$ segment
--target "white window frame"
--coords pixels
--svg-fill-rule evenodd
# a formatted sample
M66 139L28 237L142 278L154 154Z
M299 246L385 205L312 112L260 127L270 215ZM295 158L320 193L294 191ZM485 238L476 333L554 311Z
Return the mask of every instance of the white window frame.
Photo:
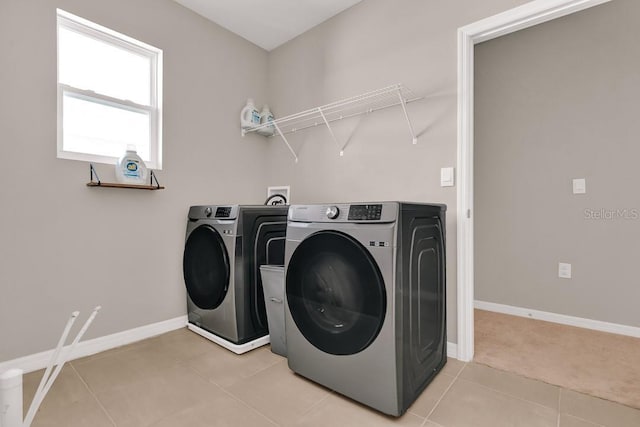
M57 30L62 27L150 59L150 105L144 105L94 92L90 90L84 90L60 83L59 78L59 40L57 44L57 158L111 164L115 164L119 158L79 152L65 151L63 147L63 98L65 94L86 101L134 112L148 113L150 126L149 138L150 160L144 162L149 169L162 169L162 74L163 54L162 50L57 8Z

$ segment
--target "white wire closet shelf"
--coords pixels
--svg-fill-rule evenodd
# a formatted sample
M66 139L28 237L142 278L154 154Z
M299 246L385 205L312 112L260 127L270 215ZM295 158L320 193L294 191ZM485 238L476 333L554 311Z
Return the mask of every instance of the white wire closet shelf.
M320 125L326 125L333 139L340 151L340 156L344 154L345 145L339 143L331 127L330 123L340 120L365 114L395 106L401 106L410 131L413 144L418 142L406 109L406 104L422 98L414 95L412 91L401 84L397 84L314 108L274 120L256 127L249 130L243 130L243 134L264 130L273 126L276 134L280 135L297 162L298 157L285 135Z

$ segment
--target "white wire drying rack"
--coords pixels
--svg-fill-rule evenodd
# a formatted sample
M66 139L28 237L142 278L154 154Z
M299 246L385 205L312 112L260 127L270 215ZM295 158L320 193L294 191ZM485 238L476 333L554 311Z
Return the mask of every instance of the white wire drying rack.
M406 108L406 104L423 98L414 95L412 91L400 84L390 86L314 108L274 120L251 129L242 131L242 135L260 130L264 130L273 126L275 133L281 137L297 162L298 156L285 135L320 125L326 125L332 138L340 151L340 156L344 155L346 144L342 144L337 140L330 123L344 119L365 114L395 106L401 105L414 145L418 142Z

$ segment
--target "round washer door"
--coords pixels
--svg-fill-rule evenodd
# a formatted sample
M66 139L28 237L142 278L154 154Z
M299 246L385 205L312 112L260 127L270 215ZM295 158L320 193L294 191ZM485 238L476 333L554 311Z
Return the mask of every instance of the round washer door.
M334 231L322 231L311 235L301 242L292 255L288 265L286 280L286 291L289 311L300 332L310 343L323 352L336 355L348 355L357 353L365 349L374 341L382 326L386 310L386 296L383 278L375 261L365 247L348 235Z
M185 244L183 259L183 274L188 294L192 301L201 309L215 309L221 304L228 290L230 272L229 259L224 243L219 233L212 227L208 225L200 225L190 233Z

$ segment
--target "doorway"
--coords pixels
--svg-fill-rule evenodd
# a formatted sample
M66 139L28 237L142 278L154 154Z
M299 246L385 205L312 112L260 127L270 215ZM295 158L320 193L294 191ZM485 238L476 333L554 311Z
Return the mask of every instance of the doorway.
M640 408L640 373L625 360L640 357L640 340L597 332L592 329L638 336L640 328L624 326L638 324L631 283L638 282L633 269L635 255L640 251L638 227L629 195L635 192L624 185L639 178L622 172L636 169L632 159L640 155L636 142L627 135L638 135L636 99L640 97L638 77L628 58L638 56L634 43L624 46L639 10L635 2L620 0L609 6L552 22L474 47L474 155L472 159L474 206L474 306L487 311L475 312L476 361L519 374ZM559 278L559 261L573 262L575 277ZM587 195L572 190L572 178L588 177ZM557 323L534 321L521 317L530 317ZM573 325L591 329L580 329L558 324Z
M457 208L458 231L457 244L457 334L458 342L457 346L458 360L469 361L473 359L474 349L474 216L473 212L474 196L473 176L474 120L474 52L476 44L486 41L608 2L612 0L537 0L458 29L458 115Z

